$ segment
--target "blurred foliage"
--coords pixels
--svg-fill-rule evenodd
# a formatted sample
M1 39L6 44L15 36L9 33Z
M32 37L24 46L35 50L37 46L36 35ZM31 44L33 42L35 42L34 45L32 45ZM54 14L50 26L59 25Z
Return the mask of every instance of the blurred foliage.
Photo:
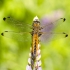
M49 14L54 11L59 10L63 10L64 12L64 17L66 17L66 22L61 27L56 29L56 31L59 31L61 29L63 31L67 32L69 35L70 27L70 0L56 0L58 1L54 0L0 0L0 33L1 33L5 30L12 30L14 29L13 26L11 26L9 25L14 23L10 23L8 24L3 21L3 17L7 17L10 16L17 21L22 21L23 23L24 21L23 25L26 25L24 23L25 23L32 24L32 22L33 18L37 15L40 19L41 18L44 16ZM2 37L0 34L0 70L25 70L26 68L27 63L28 59L28 55L30 51L31 43L31 36L30 36L27 34L23 36L24 38L25 39L21 42L18 41L14 39L6 38L8 37ZM49 42L45 43L41 43L41 49L42 59L41 57L42 62L42 66L43 70L70 70L70 36L67 38L62 38L58 39L58 36L56 36ZM28 28L28 27L26 28L25 26L24 30L20 30L22 29L18 26L15 26L15 30L24 31L29 31ZM27 39L28 42L24 41ZM29 36L29 39L26 38ZM20 38L21 37L17 38L20 39Z

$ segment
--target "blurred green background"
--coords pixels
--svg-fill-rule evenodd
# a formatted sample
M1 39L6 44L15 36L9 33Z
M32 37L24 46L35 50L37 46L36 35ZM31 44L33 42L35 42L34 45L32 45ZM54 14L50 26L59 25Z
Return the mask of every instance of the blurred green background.
M14 30L13 25L11 26L9 25L14 23L10 23L8 24L3 21L3 17L7 17L10 16L17 21L21 21L25 23L32 24L32 22L33 18L37 15L40 19L41 18L46 15L50 16L51 17L50 13L54 12L55 10L55 12L60 10L64 11L62 12L63 16L64 17L66 18L66 22L60 22L63 23L60 27L55 30L58 31L60 30L62 32L64 31L68 33L69 35L70 31L70 0L0 0L0 33L1 33L5 30ZM16 39L12 39L5 37L4 37L0 35L0 70L26 70L26 65L28 64L28 60L31 44L31 35L26 34L22 37L25 39L21 42L17 41ZM42 58L41 56L42 64L42 70L70 70L70 36L67 37L69 38L58 38L58 36L55 36L53 39L48 42L44 43L41 42L41 54ZM15 30L23 31L29 31L28 27L26 28L25 26L24 30L23 30L19 27L15 26ZM27 39L28 42L24 41ZM20 39L20 38L21 37L17 38ZM29 37L28 39L26 38ZM23 25L25 25L24 23Z

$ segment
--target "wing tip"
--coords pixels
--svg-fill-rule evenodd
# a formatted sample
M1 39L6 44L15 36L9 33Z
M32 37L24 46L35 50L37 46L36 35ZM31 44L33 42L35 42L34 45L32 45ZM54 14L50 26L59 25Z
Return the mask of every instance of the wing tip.
M4 36L4 33L2 31L1 35Z

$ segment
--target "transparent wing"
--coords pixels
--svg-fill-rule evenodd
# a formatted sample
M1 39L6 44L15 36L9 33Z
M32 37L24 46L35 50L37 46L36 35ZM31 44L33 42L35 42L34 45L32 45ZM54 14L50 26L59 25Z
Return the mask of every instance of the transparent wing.
M24 41L28 41L31 37L30 33L28 32L31 32L31 27L30 29L31 25L29 24L23 22L25 21L20 21L12 17L4 17L3 20L7 26L8 25L11 29L13 31L8 31L8 30L1 33L2 36L12 39L23 42Z
M17 29L18 31L23 30L21 31L28 30L29 30L31 26L31 25L24 22L25 21L20 21L16 19L13 17L4 17L3 20L5 23L6 24L14 29Z
M64 37L68 36L64 31L62 32L61 30L57 30L55 29L60 28L61 24L63 24L63 22L67 19L63 18L60 17L62 16L58 16L61 15L61 13L59 12L54 12L52 16L51 17L47 16L42 17L41 21L41 25L42 29L41 32L43 33L40 39L42 39L40 40L45 42L46 41L54 35L55 36L59 36L57 37L61 36L62 37L63 36ZM58 17L54 16L57 15L57 16ZM56 14L58 14L59 13L59 15ZM65 33L65 36L64 35Z
M2 36L8 38L16 40L22 42L26 42L30 40L31 40L31 36L29 32L21 32L9 31L5 31L1 33Z
M60 32L60 30L59 31L55 31L56 29L55 28L57 28L57 26L60 26L63 23L62 21L65 21L65 18L64 19L63 18L61 18L63 15L61 12L59 12L58 11L51 14L52 16L49 17L49 16L45 16L41 18L40 22L41 22L41 27L44 28L41 31L43 33L42 35L41 38L40 37L41 41L47 41L49 38L51 38L52 35L58 35L58 36L60 35L63 34L63 35L66 34L65 36L68 36L64 31L63 32ZM30 34L26 34L28 33L31 32L30 27L32 26L30 24L23 23L23 21L21 22L13 18L10 17L5 17L3 18L4 22L8 22L6 24L10 25L14 31L8 31L8 32L5 31L3 33L1 33L2 36L4 34L5 37L8 37L12 35L12 38L15 38L20 41L20 40L22 41L25 40L26 36L27 35L27 38L29 35L31 36ZM62 21L60 21L60 22L58 20L62 19ZM58 24L57 22L59 22ZM15 30L17 30L15 31ZM26 39L26 40L28 40ZM53 15L52 14L53 14ZM55 29L55 30L54 30ZM24 38L24 39L23 39Z

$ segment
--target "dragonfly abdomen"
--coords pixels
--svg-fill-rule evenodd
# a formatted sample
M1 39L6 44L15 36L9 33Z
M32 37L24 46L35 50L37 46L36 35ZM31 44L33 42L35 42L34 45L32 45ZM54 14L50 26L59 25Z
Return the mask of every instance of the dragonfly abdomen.
M40 48L40 44L38 44L38 48L36 57L33 56L31 52L29 53L28 64L26 68L26 70L42 70L41 66L41 62L40 58L41 60ZM31 49L32 51L32 46ZM33 58L32 59L32 57L33 57ZM34 58L35 58L35 59L34 60Z

